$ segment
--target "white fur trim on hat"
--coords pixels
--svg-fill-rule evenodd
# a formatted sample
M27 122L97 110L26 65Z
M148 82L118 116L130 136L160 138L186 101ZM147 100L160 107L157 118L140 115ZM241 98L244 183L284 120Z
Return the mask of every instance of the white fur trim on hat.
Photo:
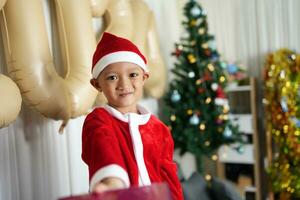
M229 104L227 99L221 98L216 98L215 100L215 104L218 105L222 106L223 105L228 105Z
M95 80L104 69L106 67L110 64L118 62L128 62L136 64L142 68L145 72L149 72L149 70L144 61L139 55L133 52L129 51L120 51L112 53L106 55L99 60L95 65L93 68L92 73L93 78L95 78Z

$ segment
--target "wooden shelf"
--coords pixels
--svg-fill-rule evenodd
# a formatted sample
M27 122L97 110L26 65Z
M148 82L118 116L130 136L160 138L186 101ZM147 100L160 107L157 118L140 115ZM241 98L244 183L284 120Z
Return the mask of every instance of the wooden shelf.
M244 146L243 144L244 151L240 153L235 149L231 146L235 146L234 145L228 146L229 145L224 145L220 147L218 153L219 161L223 163L229 163L248 164L254 164L255 161L254 156L253 148L253 144L245 144Z
M260 179L261 171L259 163L260 162L259 155L260 150L259 147L258 135L257 126L256 119L257 121L256 98L256 89L255 80L252 76L250 79L250 84L241 86L236 85L232 85L226 88L225 90L228 96L231 111L235 113L228 115L234 125L238 125L241 133L245 134L245 136L250 137L249 144L244 144L244 152L240 153L235 149L225 145L221 146L218 152L219 161L217 168L219 176L224 178L226 177L225 170L225 165L227 164L248 165L253 166L253 185L249 185L253 189L252 191L255 195L255 200L261 200L261 181ZM246 188L244 188L244 192L247 192Z
M252 124L253 116L250 114L230 114L229 117L230 121L231 120L234 125L238 125L239 127L240 132L241 132L245 134L253 134L253 128Z
M251 86L249 85L244 85L240 86L234 86L228 87L224 90L227 92L231 92L246 91L251 91Z

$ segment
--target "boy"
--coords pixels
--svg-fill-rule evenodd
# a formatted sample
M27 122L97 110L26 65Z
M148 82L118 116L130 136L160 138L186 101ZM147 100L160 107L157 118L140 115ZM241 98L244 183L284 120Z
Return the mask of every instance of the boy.
M98 91L103 92L107 99L108 104L102 107L95 108L86 118L83 126L82 145L82 158L89 168L90 182L90 190L94 192L101 192L111 189L127 188L130 186L144 186L156 182L167 182L171 191L174 200L182 200L182 190L176 174L176 166L172 159L173 155L173 141L170 133L167 127L158 119L144 108L138 105L138 100L142 97L144 81L149 77L149 71L147 67L145 58L134 44L128 40L109 33L105 32L102 37L97 47L93 57L92 78L91 83Z

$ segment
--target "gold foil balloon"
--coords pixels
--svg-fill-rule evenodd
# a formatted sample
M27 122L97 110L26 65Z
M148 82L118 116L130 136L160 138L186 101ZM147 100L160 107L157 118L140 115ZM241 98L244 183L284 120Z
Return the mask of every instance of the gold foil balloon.
M149 79L145 83L145 91L146 95L156 98L160 98L164 94L166 86L167 74L166 67L162 57L161 51L160 50L159 39L156 27L155 18L152 11L149 8L143 1L139 0L134 0L136 1L132 1L132 7L134 11L135 27L134 38L135 43L139 46L143 47L142 50L145 54L147 56L149 69L150 69L150 75ZM143 34L144 32L144 36L140 35L139 32L140 30Z
M96 97L97 93L89 84L92 55L96 46L96 42L95 33L92 26L92 16L100 17L104 14L107 26L107 31L124 36L134 41L141 49L144 54L148 57L149 67L152 73L145 86L145 90L147 94L153 97L160 97L164 91L166 79L165 67L159 51L158 39L153 14L143 1L139 0L115 0L111 1L105 0L94 0L88 1L80 0L75 2L71 0L64 0L54 1L54 5L56 14L56 21L62 55L63 66L58 68L63 68L65 72L64 76L60 76L56 71L50 49L49 39L47 34L43 6L43 2L39 0L29 0L25 1L9 0L6 4L1 16L1 27L8 70L10 76L18 86L25 102L46 117L58 120L64 120L64 126L70 118L74 118L86 113L92 106ZM100 94L99 101L104 102L105 98ZM4 5L5 1L0 1L0 5ZM134 34L138 31L139 34Z
M55 1L55 4L60 41L63 56L63 67L66 72L64 77L59 76L55 69L52 56L50 50L50 46L47 34L43 9L43 2L39 0L28 0L24 1L10 0L6 3L1 20L1 29L3 33L5 53L8 64L8 71L11 77L17 84L21 91L24 101L45 116L56 120L61 119L66 123L70 119L85 114L93 104L96 96L96 92L89 84L92 54L96 46L96 40L93 32L90 2L80 0L75 2L71 0L63 0Z
M107 7L109 0L90 0L90 3L92 11L92 16L95 17L102 17L104 14L107 8Z
M6 0L0 0L0 11L2 9L6 2Z
M20 112L22 99L21 96L19 89L15 83L9 78L1 74L0 75L0 89L1 93L0 106L0 128L6 127L7 126L16 119L19 113Z
M6 127L16 119L19 113L21 108L21 104L22 100L19 89L15 83L9 78L5 76L2 74L0 74L0 89L1 93L0 106L0 128ZM0 0L0 10L2 9L6 2L6 0Z

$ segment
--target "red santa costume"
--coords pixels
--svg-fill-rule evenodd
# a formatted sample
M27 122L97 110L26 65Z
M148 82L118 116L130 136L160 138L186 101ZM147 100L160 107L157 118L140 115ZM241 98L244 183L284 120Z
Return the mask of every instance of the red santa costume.
M95 184L108 177L116 177L120 179L125 183L126 187L135 186L145 186L157 182L166 182L169 186L174 200L179 200L183 199L182 190L177 176L175 163L173 161L173 154L174 144L169 129L157 118L148 112L145 108L138 106L139 114L135 113L129 113L123 114L109 105L96 108L86 117L83 127L82 138L82 158L89 168L90 184L90 188L94 188ZM147 72L146 61L135 45L123 38L118 37L105 32L97 48L93 60L93 77L97 78L101 71L108 65L114 62L132 62L138 64ZM113 50L110 50L112 46Z

